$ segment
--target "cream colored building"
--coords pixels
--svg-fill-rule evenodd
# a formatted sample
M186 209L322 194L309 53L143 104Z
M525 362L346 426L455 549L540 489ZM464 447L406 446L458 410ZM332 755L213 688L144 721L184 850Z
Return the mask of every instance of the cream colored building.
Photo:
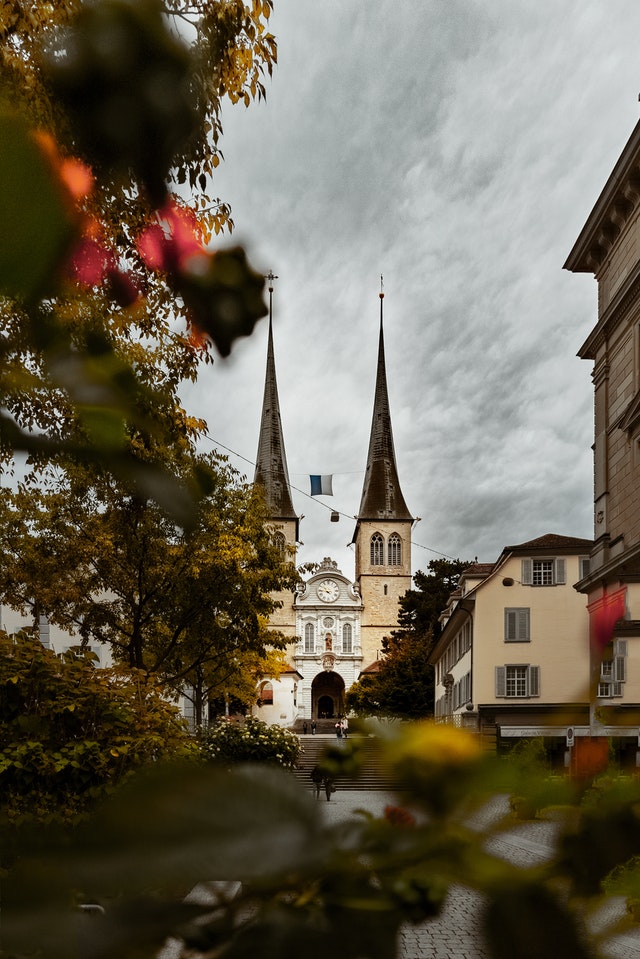
M542 736L556 740L559 750L565 749L567 728L579 727L583 733L589 722L589 619L585 599L572 585L585 575L593 542L588 540L549 534L522 544L505 547L495 564L474 564L461 575L458 586L441 618L442 632L430 657L435 669L435 717L478 730L491 740Z
M362 494L352 541L355 548L355 568L353 577L339 569L331 557L324 557L316 570L295 593L279 594L282 605L271 618L271 625L292 639L288 652L290 670L278 678L266 677L261 685L260 704L253 713L268 722L289 726L303 722L327 720L343 714L346 691L379 655L382 638L397 626L398 600L411 586L411 531L414 521L404 501L397 470L388 397L383 328L383 294L380 294L379 350L370 437ZM299 537L299 518L294 508L289 481L278 394L272 324L272 287L264 396L254 483L263 489L273 526L273 538L294 555Z
M618 649L626 652L626 672L622 693L603 714L601 699L595 703L592 719L594 731L603 725L632 742L640 724L640 128L639 122L624 148L573 247L564 267L572 272L594 274L598 287L597 322L579 351L579 356L591 362L594 394L594 544L589 572L576 586L588 601L594 649L605 644L605 656ZM599 649L592 662L594 683L600 679ZM610 619L607 635L603 635L601 625Z

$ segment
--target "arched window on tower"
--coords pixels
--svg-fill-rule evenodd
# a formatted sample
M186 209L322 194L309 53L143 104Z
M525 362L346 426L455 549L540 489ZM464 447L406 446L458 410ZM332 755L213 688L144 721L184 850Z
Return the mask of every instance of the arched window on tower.
M281 531L276 531L273 536L272 541L274 546L278 551L281 557L284 561L285 553L286 541L284 533Z
M343 654L351 654L353 651L353 626L349 623L345 623L342 628L342 650Z
M306 623L304 630L304 653L313 653L315 650L315 642L314 625L311 623Z
M374 533L371 538L370 547L370 561L372 566L379 566L384 565L384 541L382 535L379 533Z
M388 540L388 565L393 566L402 566L402 542L400 536L396 533L392 533Z
M265 682L262 686L260 690L259 699L261 705L272 705L274 697L272 682Z

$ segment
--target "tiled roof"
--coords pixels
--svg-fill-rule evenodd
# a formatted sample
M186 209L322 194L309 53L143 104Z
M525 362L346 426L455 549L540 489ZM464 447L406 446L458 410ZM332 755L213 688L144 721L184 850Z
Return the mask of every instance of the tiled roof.
M360 675L373 673L377 673L381 668L382 664L382 660L376 660L368 666L364 668L360 671Z
M487 577L493 570L496 564L492 563L474 563L467 567L463 570L461 575L471 577Z
M505 551L511 551L527 549L547 549L557 552L563 549L582 549L586 552L590 551L593 545L593 540L574 537L564 536L559 534L549 533L524 543L505 547Z

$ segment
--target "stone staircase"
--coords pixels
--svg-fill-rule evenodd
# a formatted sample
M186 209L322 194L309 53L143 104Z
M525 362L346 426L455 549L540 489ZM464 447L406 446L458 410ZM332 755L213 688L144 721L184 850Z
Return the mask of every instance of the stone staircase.
M311 787L310 772L321 756L322 751L328 746L334 747L355 748L363 760L359 778L342 777L336 781L336 787L341 790L388 790L395 791L399 788L397 783L390 775L380 760L378 740L374 737L355 734L350 734L347 740L338 739L335 734L326 732L316 732L316 734L299 735L302 751L294 775L305 786Z

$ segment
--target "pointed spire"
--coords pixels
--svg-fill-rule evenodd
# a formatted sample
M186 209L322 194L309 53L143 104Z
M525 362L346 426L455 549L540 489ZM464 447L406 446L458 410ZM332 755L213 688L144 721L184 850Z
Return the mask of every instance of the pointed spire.
M387 387L383 329L383 305L384 295L381 276L379 346L372 421L366 469L359 512L357 517L358 521L380 519L412 520L401 490L396 463Z
M281 421L277 385L273 342L272 315L273 280L277 278L271 272L267 278L269 282L269 331L264 396L254 482L263 487L268 508L272 518L282 520L292 519L298 521L293 505L290 488Z

